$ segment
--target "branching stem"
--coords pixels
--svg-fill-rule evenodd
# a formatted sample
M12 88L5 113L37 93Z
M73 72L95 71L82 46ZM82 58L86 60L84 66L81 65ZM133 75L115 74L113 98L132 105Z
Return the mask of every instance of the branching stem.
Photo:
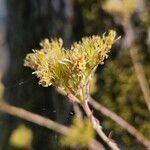
M133 136L148 149L150 149L150 141L146 138L137 130L131 125L126 121L116 114L108 109L104 106L97 102L92 98L90 97L89 103L90 103L92 107L99 111L104 115L108 117L114 121L119 125L122 127L126 130Z
M7 113L14 116L21 118L39 125L55 131L62 134L67 134L65 133L69 132L69 128L66 127L49 119L33 113L18 107L12 106L6 103L2 102L0 102L0 111L6 113Z
M93 126L93 127L101 138L107 143L112 150L119 150L119 149L116 143L110 139L106 136L102 129L102 127L97 119L94 117L92 112L88 104L88 102L86 99L85 102L82 104L81 104L85 112L89 119L90 118L91 119Z
M67 127L58 123L56 123L56 122L44 117L33 113L28 111L21 108L16 107L3 102L0 102L0 111L6 113L7 113L13 116L21 118L36 124L47 128L59 133L63 134L63 135L68 133L69 131L70 133L70 129ZM99 147L101 150L105 150L105 149L102 144L97 141L98 140L93 139L89 144L89 149L92 150L99 150Z

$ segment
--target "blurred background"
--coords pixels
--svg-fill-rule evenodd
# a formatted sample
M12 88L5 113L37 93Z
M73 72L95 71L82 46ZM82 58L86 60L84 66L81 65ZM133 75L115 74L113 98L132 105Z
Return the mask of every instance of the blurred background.
M58 0L0 0L0 78L3 82L5 86L4 100L11 104L42 115L65 125L69 125L72 118L72 107L64 97L56 92L52 87L44 88L38 85L38 81L35 76L31 75L31 70L23 66L24 59L27 53L31 52L32 49L40 48L38 43L45 38L52 38L61 37L64 41L64 47L69 48L72 43L79 40L84 36L97 35L101 35L111 29L114 29L121 38L113 47L109 56L104 65L99 66L91 90L93 97L102 104L119 115L131 124L142 133L146 137L150 139L150 113L149 109L150 103L149 87L150 81L150 18L149 14L150 10L150 4L149 0L119 0ZM61 146L59 142L59 135L42 127L8 115L0 113L0 150L27 150L31 149L36 150L47 150L66 149ZM94 112L99 119L107 135L113 130L113 138L119 145L122 149L144 149L143 145L137 142L129 133L114 122L99 113ZM12 139L14 133L17 129L24 133L21 140L27 138L30 147L18 147ZM122 5L120 1L124 2Z

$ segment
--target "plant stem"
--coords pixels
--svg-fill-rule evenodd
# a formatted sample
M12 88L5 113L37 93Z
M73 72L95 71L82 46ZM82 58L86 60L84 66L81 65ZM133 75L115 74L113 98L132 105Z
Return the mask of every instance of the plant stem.
M20 117L18 118L24 119L31 122L47 128L62 134L64 135L68 133L69 131L70 133L70 129L67 127L58 123L56 123L56 122L44 117L33 113L18 107L12 106L6 103L2 102L0 102L0 111L6 113L7 113L13 116ZM99 150L99 147L101 150L105 150L105 149L102 144L97 141L98 140L93 139L89 144L89 149L94 150Z
M65 133L69 132L69 128L66 127L53 121L49 119L33 113L25 110L21 108L18 108L14 106L12 106L6 103L2 102L0 102L0 111L4 112L17 117L21 118L39 125L47 128L53 130L62 134L67 134Z
M89 102L93 108L94 108L99 111L104 115L110 118L118 124L125 129L133 136L148 149L150 148L150 141L147 139L137 130L131 125L119 116L113 112L108 109L104 106L99 103L92 98L90 97L88 98L90 99Z
M144 98L147 105L149 112L150 110L150 90L147 79L146 78L146 74L145 76L144 70L139 58L138 50L137 50L133 48L129 50L130 54L132 60L136 75L140 85L141 89L143 93Z
M99 142L97 140L93 139L90 143L89 148L89 150L105 150L104 146ZM73 108L75 113L78 118L83 119L83 116L82 111L78 105L78 104L74 102L73 104Z
M105 150L105 148L102 144L97 141L98 140L93 139L90 144L89 146L89 150Z
M128 22L122 22L122 24L126 33L126 37L124 41L125 45L124 43L124 48L128 48L129 49L129 53L134 67L137 78L143 94L144 98L145 101L149 111L150 111L150 88L147 80L146 77L141 61L140 62L138 51L136 50L134 45L136 37L135 36L136 34L132 25L131 26L131 22L129 19Z
M96 118L94 117L92 112L88 104L88 102L86 99L85 102L81 104L85 112L89 119L90 118L91 119L93 126L93 127L101 138L107 143L112 150L119 150L119 149L115 142L114 142L106 136L104 132L103 133L102 128L100 124Z

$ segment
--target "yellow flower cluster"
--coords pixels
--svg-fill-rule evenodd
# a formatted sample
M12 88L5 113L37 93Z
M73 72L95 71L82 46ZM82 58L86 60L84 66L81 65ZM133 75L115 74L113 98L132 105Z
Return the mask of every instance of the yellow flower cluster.
M48 39L46 39L40 43L40 46L43 48L40 50L33 50L33 53L28 54L26 57L24 65L27 66L28 66L34 70L36 71L32 74L36 74L39 79L40 79L39 84L40 84L44 86L49 86L51 85L53 80L57 78L58 75L59 77L59 61L63 59L65 55L65 51L63 47L62 48L63 42L61 39L57 40L52 40L50 43Z
M94 139L94 131L92 126L92 122L91 124L90 120L86 119L82 120L78 118L75 118L73 122L73 126L72 124L70 131L67 135L62 136L60 142L61 140L61 144L65 146L76 147L84 148L88 147L92 139Z
M123 19L126 19L130 17L135 10L136 9L137 1L138 0L107 0L104 4L103 6L104 10L105 10L109 13L115 16L117 16Z
M14 146L12 147L23 149L21 148L26 148L30 147L32 142L33 136L32 130L23 125L21 125L13 131L10 137L10 142L11 146Z
M34 70L33 74L36 74L39 79L40 79L39 84L40 84L45 87L49 86L52 84L56 87L60 89L61 91L65 91L66 94L72 94L78 98L81 101L85 100L86 87L89 82L91 76L99 64L103 63L104 59L108 57L108 53L113 44L116 40L116 32L111 30L106 36L105 33L102 37L98 36L87 37L83 38L80 42L77 43L77 42L73 44L70 50L65 50L63 47L63 43L62 39L48 41L50 40L46 39L40 43L41 47L43 47L39 50L33 50L33 53L27 54L24 65L29 67L33 69Z

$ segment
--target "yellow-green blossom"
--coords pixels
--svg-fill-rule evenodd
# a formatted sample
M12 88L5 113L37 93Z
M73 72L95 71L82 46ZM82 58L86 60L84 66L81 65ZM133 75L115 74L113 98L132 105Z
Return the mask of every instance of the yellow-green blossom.
M51 42L47 39L46 39L40 43L40 44L42 48L41 50L33 50L33 53L31 53L27 54L25 61L25 66L28 66L34 70L33 74L36 74L39 79L40 79L39 84L42 84L42 86L48 86L52 84L52 80L57 76L59 70L58 61L63 59L63 57L65 54L64 48L62 47L63 43L64 42L60 39L56 40L51 40Z
M116 32L111 30L106 36L105 33L102 37L98 36L87 37L83 38L80 42L77 42L73 44L70 50L66 50L62 47L63 43L61 39L48 41L50 40L46 39L40 44L42 48L39 50L33 50L33 53L31 53L26 56L25 63L24 65L29 67L33 69L35 71L32 73L36 74L39 79L39 84L46 87L51 85L51 84L55 86L59 89L67 94L72 94L76 97L82 102L86 99L87 86L89 82L91 76L99 64L103 63L104 59L108 57L108 53L109 51L116 39Z
M121 18L122 19L127 19L132 15L135 10L137 6L137 0L108 0L104 3L103 7L107 12L113 15Z
M21 125L13 131L10 137L10 142L11 146L18 148L27 148L31 146L32 141L33 137L33 133L32 133L31 129L30 129L23 125Z
M94 132L91 121L88 119L86 119L82 120L78 118L75 118L73 122L73 124L70 129L70 132L68 134L61 137L61 141L62 145L72 147L77 147L84 148L88 147L91 141L94 137Z

